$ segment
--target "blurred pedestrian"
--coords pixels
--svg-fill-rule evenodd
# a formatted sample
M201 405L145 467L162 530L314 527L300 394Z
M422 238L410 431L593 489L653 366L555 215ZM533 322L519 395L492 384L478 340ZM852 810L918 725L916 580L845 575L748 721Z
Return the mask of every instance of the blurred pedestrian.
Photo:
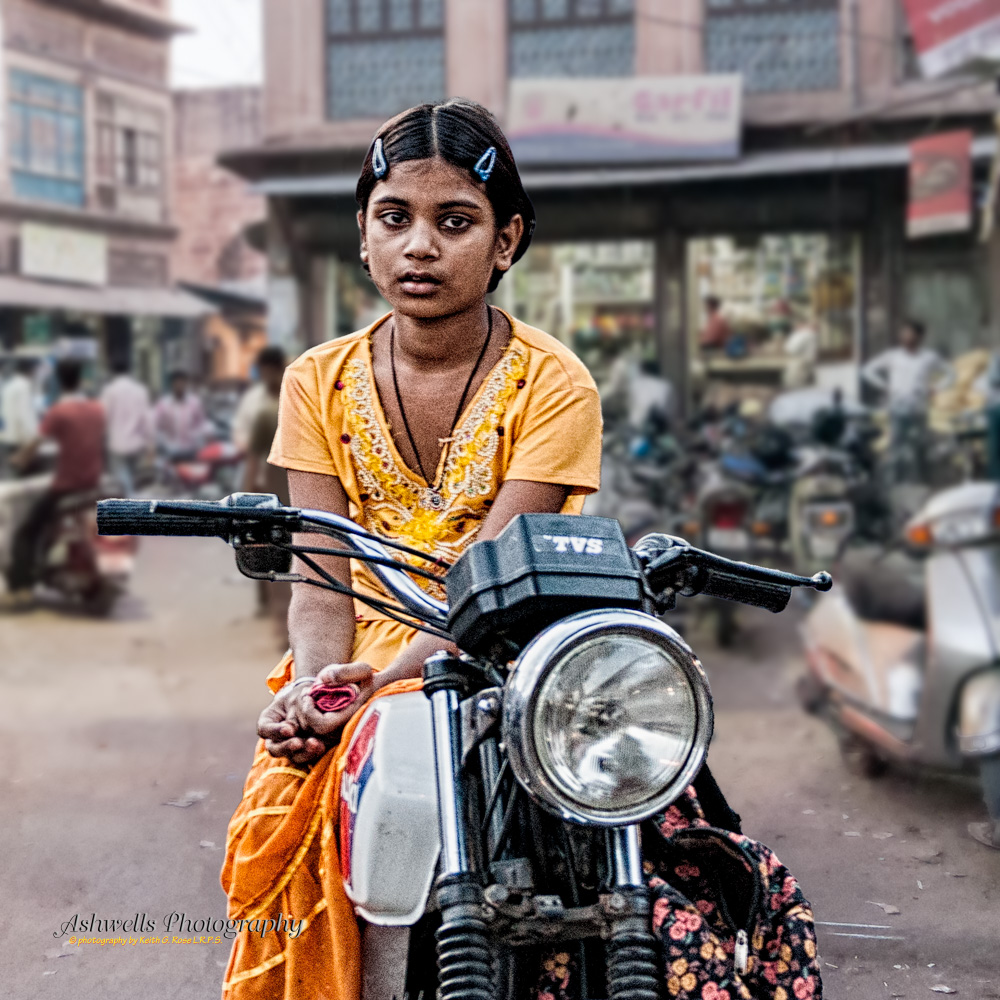
M247 441L243 483L243 491L276 494L283 505L289 505L288 477L287 470L267 462L278 427L279 396L287 360L281 347L269 346L260 353L257 364L262 396L256 410ZM287 616L291 595L291 584L258 581L258 615L274 617L280 648L287 649Z
M268 345L259 352L256 361L257 378L246 390L240 399L233 419L232 430L232 441L244 454L248 451L255 422L259 411L268 404L269 395L267 370L283 374L286 363L285 353L281 347L274 345Z
M716 296L710 295L705 297L704 304L706 315L706 321L699 335L699 345L703 351L720 352L726 348L731 334L731 328L723 313L723 302Z
M39 424L35 401L34 375L37 365L36 358L21 357L16 360L13 374L4 382L0 398L0 472L7 468L10 458L21 450L37 437Z
M155 442L153 428L153 412L148 388L131 375L128 360L120 359L112 365L115 376L102 392L101 402L104 407L108 425L108 452L112 474L119 480L125 497L134 496L136 474L144 458L151 462Z
M193 458L203 442L207 421L201 398L190 388L190 379L186 372L178 370L170 375L170 390L157 403L154 412L155 431L161 447L171 460L181 460Z
M887 399L890 423L890 451L897 483L908 473L913 473L921 483L926 478L925 457L929 406L935 389L947 387L954 379L952 368L937 352L924 346L925 326L918 319L908 319L901 327L898 346L888 349L870 360L861 370L862 381L881 391Z
M786 389L801 389L812 385L815 380L815 371L819 350L819 336L811 320L806 317L791 330L784 342L784 350L787 360L784 377L784 385Z
M37 501L14 534L11 564L7 571L8 592L4 595L0 607L18 611L30 604L41 558L40 545L62 499L71 494L92 490L98 486L104 470L104 439L106 427L104 408L99 402L89 399L81 392L82 364L75 359L63 359L56 365L56 375L60 390L59 399L46 413L35 438L10 459L15 468L30 465L44 437L57 441L59 451L55 475L49 488Z

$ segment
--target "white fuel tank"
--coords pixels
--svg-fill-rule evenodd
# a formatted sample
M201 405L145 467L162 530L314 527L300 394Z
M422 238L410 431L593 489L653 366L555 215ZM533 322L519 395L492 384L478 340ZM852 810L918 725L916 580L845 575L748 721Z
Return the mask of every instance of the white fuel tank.
M346 892L360 916L372 924L387 926L413 926L424 912L436 870L440 844L430 702L421 691L380 698L366 710L350 744L342 780L339 817L341 870Z

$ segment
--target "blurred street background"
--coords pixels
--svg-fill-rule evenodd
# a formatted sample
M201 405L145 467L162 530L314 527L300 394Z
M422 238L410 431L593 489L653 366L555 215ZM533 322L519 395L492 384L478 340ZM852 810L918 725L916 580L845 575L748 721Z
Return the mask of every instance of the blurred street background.
M631 540L661 530L725 555L837 578L833 594L775 615L696 597L667 614L705 660L719 708L711 764L750 835L773 846L815 904L829 997L1000 996L1000 734L1000 141L1000 0L211 0L0 0L0 571L0 697L11 756L0 782L0 884L8 891L0 931L13 996L216 996L227 944L142 951L74 950L51 936L73 913L224 916L220 852L251 756L266 674L284 648L285 595L242 579L221 542L94 537L93 502L101 496L220 497L242 488L282 494L284 484L266 464L282 367L305 349L370 324L387 310L359 264L354 184L375 128L408 105L459 95L485 103L504 124L539 220L532 248L493 295L494 304L563 340L587 363L601 390L606 421L602 485L586 512L619 519Z

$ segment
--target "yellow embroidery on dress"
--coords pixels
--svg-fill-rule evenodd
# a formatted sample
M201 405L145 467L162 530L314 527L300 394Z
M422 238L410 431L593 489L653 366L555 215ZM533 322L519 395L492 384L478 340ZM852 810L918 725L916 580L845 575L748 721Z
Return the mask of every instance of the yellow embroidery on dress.
M372 531L449 561L457 558L475 536L498 489L500 480L495 461L501 442L497 431L507 407L527 371L527 355L513 343L488 377L473 407L455 430L443 472L441 486L436 492L413 479L397 462L377 416L375 397L364 360L357 359L346 364L341 376L350 440L349 446L357 475L364 527ZM438 590L436 583L420 581L428 589Z

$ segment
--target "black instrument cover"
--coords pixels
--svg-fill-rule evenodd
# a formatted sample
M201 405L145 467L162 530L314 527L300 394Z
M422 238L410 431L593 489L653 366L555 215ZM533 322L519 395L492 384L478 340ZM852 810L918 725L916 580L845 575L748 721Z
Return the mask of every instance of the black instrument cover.
M446 584L450 607L449 630L460 648L472 654L519 650L547 625L579 611L609 608L643 609L643 576L616 519L550 514L523 514L514 519L496 539L474 543L447 573Z

